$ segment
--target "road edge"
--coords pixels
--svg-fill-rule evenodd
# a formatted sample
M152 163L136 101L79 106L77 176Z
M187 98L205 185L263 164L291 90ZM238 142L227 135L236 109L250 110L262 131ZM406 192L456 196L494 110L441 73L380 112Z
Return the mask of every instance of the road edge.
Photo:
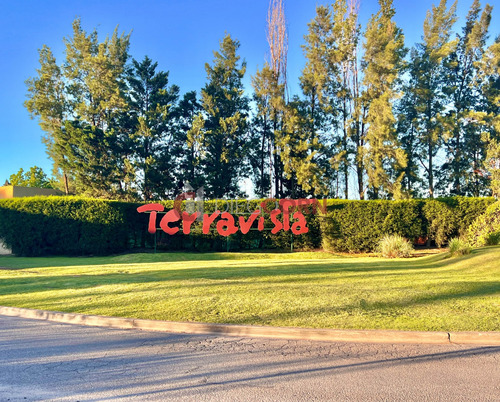
M296 340L307 340L337 342L388 343L448 344L474 344L487 346L500 345L500 332L440 332L381 330L348 330L258 326L246 325L219 324L192 322L180 322L114 317L81 314L13 307L0 306L0 315L23 318L43 320L62 323L122 329L135 329L173 333L220 335L246 337L273 338Z

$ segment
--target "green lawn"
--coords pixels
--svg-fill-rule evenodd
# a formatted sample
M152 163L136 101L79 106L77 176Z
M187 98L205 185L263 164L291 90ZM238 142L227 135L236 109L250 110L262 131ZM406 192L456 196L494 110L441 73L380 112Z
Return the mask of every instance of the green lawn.
M225 253L203 254L174 253L156 254L134 254L109 257L71 258L67 257L27 258L0 255L0 305L94 314L166 320L304 327L465 331L487 330L500 331L500 246L474 250L471 255L450 259L447 253L417 258L391 260L373 257L337 256L326 253Z

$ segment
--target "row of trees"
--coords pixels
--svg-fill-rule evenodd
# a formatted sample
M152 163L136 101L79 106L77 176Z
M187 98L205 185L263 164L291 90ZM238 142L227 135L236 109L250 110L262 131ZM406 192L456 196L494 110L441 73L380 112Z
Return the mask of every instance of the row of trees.
M396 198L443 195L481 195L499 191L500 131L500 38L487 48L488 32L492 9L474 0L460 33L453 35L456 3L449 5L443 0L429 11L425 20L422 41L409 50L405 47L403 31L395 24L392 0L379 0L379 11L372 16L364 31L358 22L357 0L336 0L332 6L317 6L315 17L310 23L303 47L306 63L300 78L301 95L289 95L287 80L287 34L283 0L271 0L268 17L269 60L252 77L253 95L245 95L242 81L247 67L238 54L239 42L226 34L212 62L205 65L208 80L200 93L188 92L181 95L179 87L169 84L168 72L160 71L157 64L147 57L140 61L129 57L130 36L116 32L100 43L96 30L87 34L78 18L73 24L73 36L66 39L65 61L59 65L47 45L40 50L40 66L35 77L28 80L28 98L25 104L31 115L38 118L45 135L44 140L65 191L110 198L141 198L145 200L174 197L188 182L194 189L204 185L205 194L212 198L245 196L239 187L243 178L252 178L256 195L282 197L327 196L351 198Z

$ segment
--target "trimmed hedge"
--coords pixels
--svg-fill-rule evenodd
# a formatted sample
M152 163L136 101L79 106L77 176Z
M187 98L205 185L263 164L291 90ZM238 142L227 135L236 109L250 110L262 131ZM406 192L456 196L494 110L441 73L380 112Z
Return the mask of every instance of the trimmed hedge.
M229 237L222 237L214 230L208 235L201 234L201 223L195 222L190 235L179 233L172 236L159 231L155 234L157 248L163 250L221 251L266 248L290 249L292 242L295 249L314 249L323 246L326 250L356 252L374 250L382 235L397 234L413 241L428 238L440 246L449 239L465 233L469 225L493 202L494 198L475 198L455 197L445 199L392 201L382 200L366 201L328 200L326 214L306 214L309 233L296 236L282 231L274 235L270 233L272 224L266 214L266 228L263 232L252 230L244 236L240 231ZM153 248L155 237L147 232L149 214L137 214L137 207L143 204L74 197L31 197L5 200L0 200L0 239L18 255L34 256L45 255L103 255L139 248ZM233 202L233 210L227 210L236 215L235 205L247 215L257 209L262 200ZM211 213L217 207L223 211L227 208L218 201L204 201L204 212ZM174 207L173 201L163 201L166 212ZM182 203L181 209L186 209L186 203ZM275 209L270 204L268 210ZM159 227L160 215L156 223Z
M479 216L485 212L489 205L496 201L494 198L451 197L449 198L440 198L432 200L426 200L425 206L423 210L425 220L427 221L428 229L427 233L431 240L435 242L440 247L450 239L456 237L462 237L466 234L469 227L476 219Z
M18 255L33 256L61 254L72 255L98 254L102 255L127 250L130 246L130 226L139 223L131 213L132 205L127 203L74 197L28 197L23 198L0 200L0 239Z
M326 216L320 216L323 246L328 251L352 252L371 251L375 250L380 240L384 235L397 234L412 240L425 234L425 224L422 218L422 207L425 201L413 200L398 201L378 200L368 201L332 200L328 202L328 212Z
M451 197L435 199L390 201L386 200L360 201L340 200L328 200L328 214L322 218L322 238L323 246L326 250L346 252L354 252L373 251L382 237L387 234L397 234L414 241L427 239L431 243L442 246L451 238L463 235L474 220L485 211L488 206L494 202L494 198L482 198Z

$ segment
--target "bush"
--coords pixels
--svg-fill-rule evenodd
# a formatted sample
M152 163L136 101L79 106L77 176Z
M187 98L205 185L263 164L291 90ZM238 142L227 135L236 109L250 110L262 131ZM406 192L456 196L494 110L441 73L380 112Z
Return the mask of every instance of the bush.
M471 245L478 247L489 245L494 245L499 244L500 240L500 201L498 201L491 205L486 209L485 213L476 218L476 219L470 226L467 232L467 238Z
M466 241L459 238L451 238L448 244L449 250L452 256L457 256L470 254L472 250L472 247Z
M410 257L413 252L413 246L408 240L403 237L399 235L386 235L380 239L378 246L378 250L384 257L391 258L403 258Z

